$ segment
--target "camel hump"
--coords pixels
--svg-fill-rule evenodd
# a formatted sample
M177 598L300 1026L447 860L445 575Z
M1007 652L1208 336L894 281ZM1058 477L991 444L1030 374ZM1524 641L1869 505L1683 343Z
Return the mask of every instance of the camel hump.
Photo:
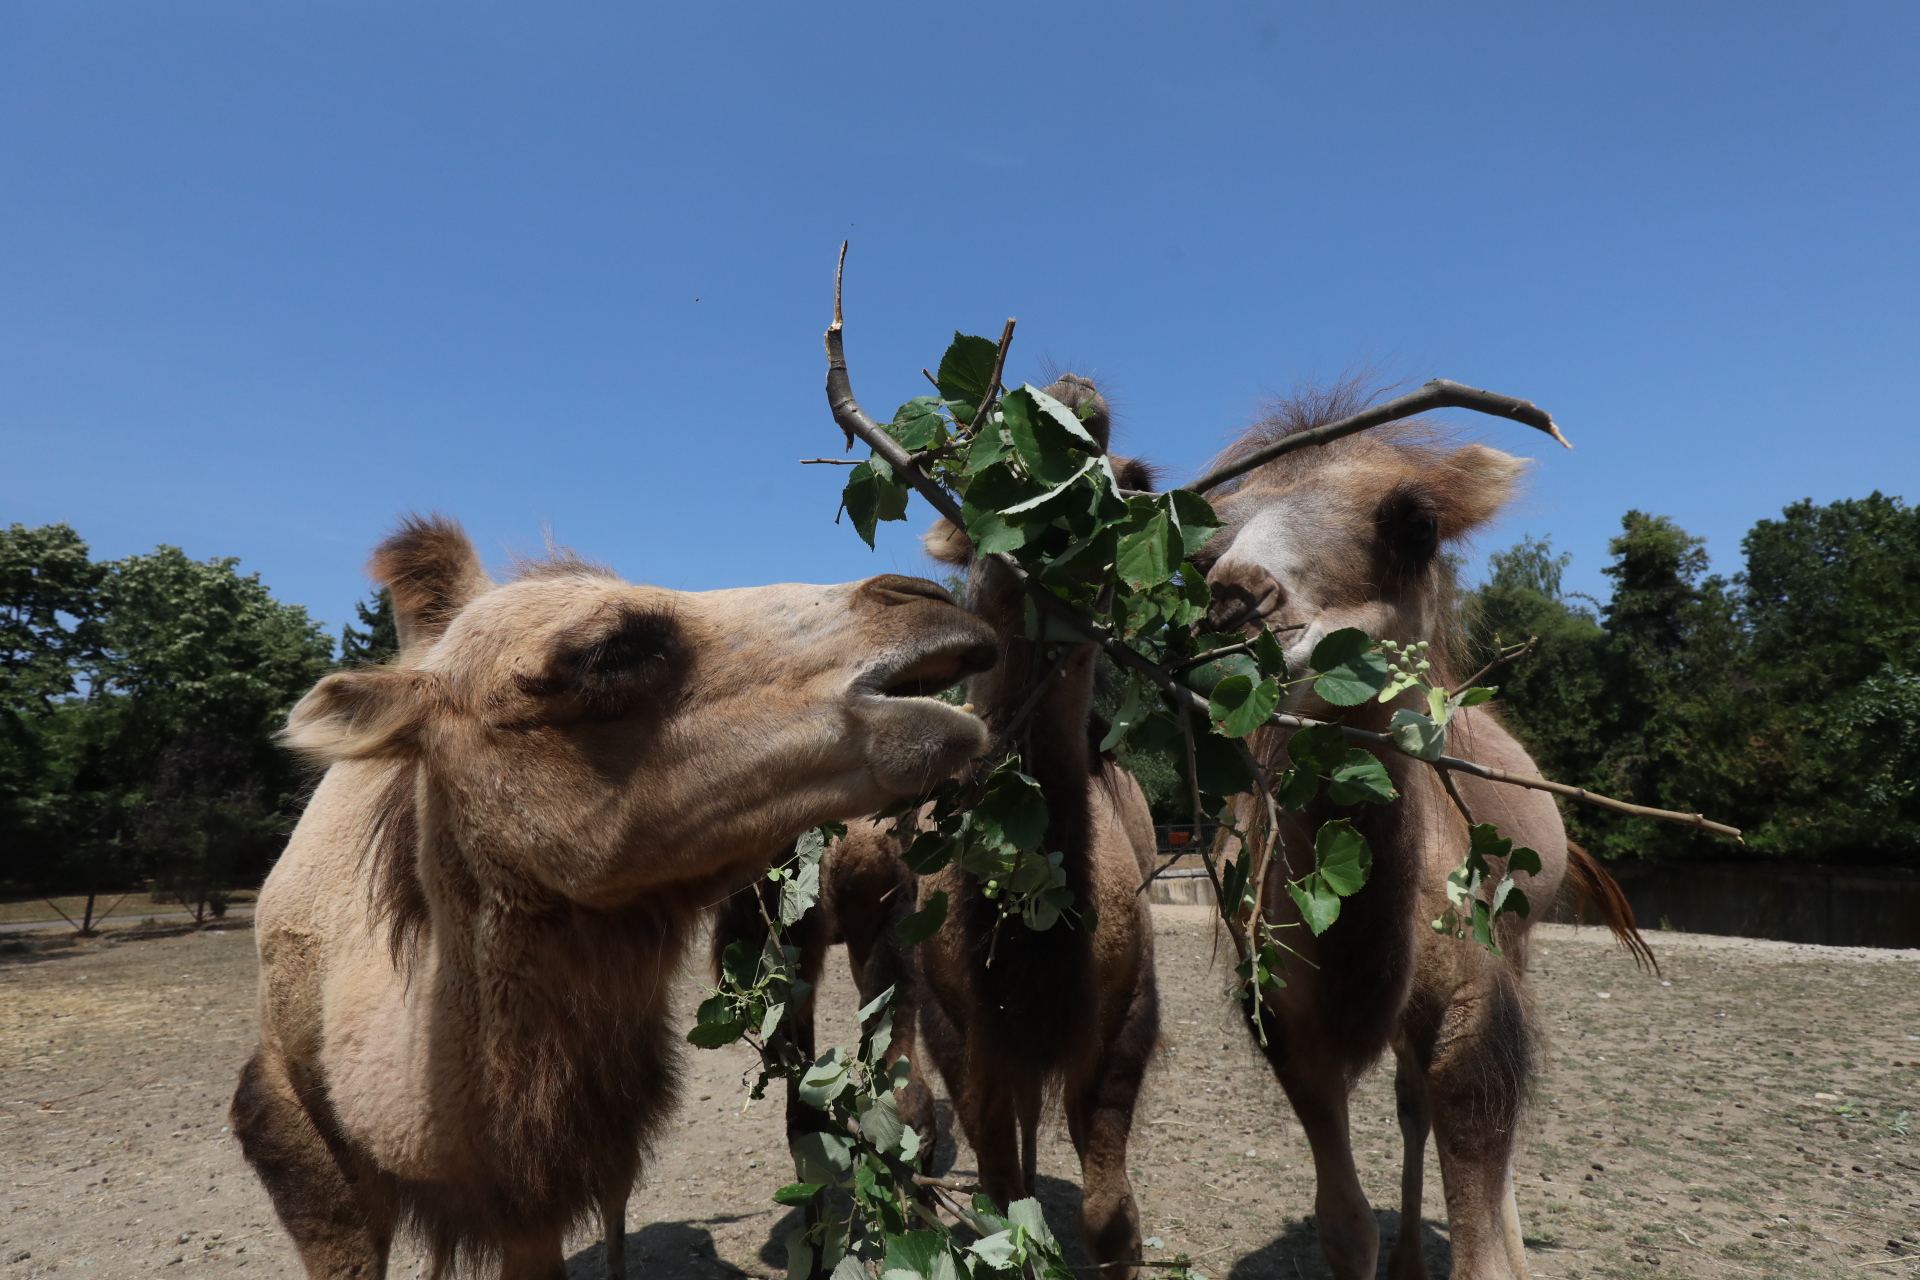
M411 515L373 551L367 572L390 591L403 657L438 638L461 608L493 586L470 539L457 521L435 512L425 516Z
M1581 846L1570 840L1567 843L1569 875L1582 895L1594 903L1603 921L1618 941L1632 956L1637 966L1651 969L1657 976L1659 966L1650 946L1639 931L1633 910L1618 882Z

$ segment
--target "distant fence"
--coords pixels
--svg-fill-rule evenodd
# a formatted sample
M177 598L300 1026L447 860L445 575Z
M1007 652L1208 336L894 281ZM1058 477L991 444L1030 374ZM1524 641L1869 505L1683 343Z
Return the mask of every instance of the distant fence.
M1761 938L1804 943L1902 948L1920 947L1920 871L1880 867L1861 868L1767 862L1635 863L1607 863L1607 870L1621 883L1641 928ZM1575 922L1576 896L1567 891L1546 919ZM1589 906L1587 920L1598 920Z
M1905 948L1920 947L1920 871L1878 867L1864 868L1766 862L1609 863L1606 868L1620 883L1643 931L1660 929L1818 944ZM1217 828L1175 825L1157 827L1160 873L1149 889L1149 901L1166 904L1213 904L1212 888L1197 850L1211 844ZM1563 923L1577 923L1578 895L1569 883L1543 919ZM1587 904L1584 923L1598 924L1597 912Z

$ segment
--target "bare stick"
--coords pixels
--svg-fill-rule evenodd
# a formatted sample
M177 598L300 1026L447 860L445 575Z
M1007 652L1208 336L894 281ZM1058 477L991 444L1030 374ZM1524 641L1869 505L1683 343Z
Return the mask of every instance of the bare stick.
M1517 646L1510 652L1498 654L1467 680L1458 687L1463 690L1474 686L1483 678L1498 667L1521 658L1530 653L1539 640L1538 635L1530 637L1524 644Z
M985 393L968 432L970 438L979 432L989 417L991 407L995 402L1001 383L1005 360L1010 346L1016 322L1015 318L1009 317L1005 324L997 350L991 377Z
M1567 448L1572 447L1547 413L1529 401L1469 387L1443 379L1432 379L1418 390L1328 424L1293 433L1242 458L1217 467L1182 488L1201 494L1279 457L1299 449L1325 444L1351 434L1438 408L1464 408L1521 422L1547 433Z
M859 465L859 460L840 458L821 457L797 460L802 465L823 465L854 466Z
M1470 828L1477 825L1475 817L1457 787L1449 770L1436 766L1435 769L1452 801L1464 818Z

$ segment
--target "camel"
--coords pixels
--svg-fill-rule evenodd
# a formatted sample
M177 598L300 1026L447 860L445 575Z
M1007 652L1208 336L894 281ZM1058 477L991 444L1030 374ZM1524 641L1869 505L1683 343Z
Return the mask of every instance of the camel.
M786 585L691 594L635 585L566 554L529 566L496 585L456 523L412 518L374 552L372 574L391 590L404 649L392 665L329 674L291 712L285 742L327 770L258 902L261 1044L241 1073L231 1124L312 1277L383 1277L395 1230L410 1225L424 1241L434 1278L489 1265L502 1280L560 1280L566 1231L624 1204L643 1150L675 1103L679 1037L668 1023L670 989L705 905L763 871L768 857L803 829L922 793L986 746L981 720L927 695L993 662L996 637L932 582L892 574L835 586Z
M1280 853L1269 866L1263 900L1272 925L1284 928L1301 920L1283 884L1313 869L1313 833L1327 818L1350 817L1374 850L1371 878L1321 938L1291 927L1279 935L1301 955L1288 963L1285 988L1263 995L1264 1050L1311 1144L1317 1180L1315 1219L1330 1269L1340 1279L1374 1276L1379 1244L1376 1224L1356 1175L1348 1130L1348 1098L1359 1076L1390 1047L1397 1058L1396 1095L1404 1148L1400 1233L1387 1267L1394 1280L1427 1276L1420 1245L1424 1151L1430 1130L1437 1141L1456 1278L1515 1280L1528 1275L1511 1169L1515 1130L1533 1074L1534 1024L1523 980L1531 919L1502 916L1496 936L1501 955L1438 933L1430 925L1447 910L1446 879L1468 850L1467 811L1540 856L1542 871L1515 877L1532 904L1544 910L1569 872L1599 902L1614 933L1650 960L1616 885L1585 852L1571 848L1551 797L1460 775L1458 805L1432 768L1394 751L1379 753L1402 799L1389 805L1336 808L1323 798L1302 812L1281 814ZM1299 674L1320 638L1347 626L1406 645L1427 640L1434 677L1449 684L1451 574L1441 550L1489 520L1509 501L1526 461L1478 444L1451 447L1435 433L1409 423L1286 454L1211 497L1225 524L1196 558L1214 591L1211 625L1219 630L1268 624L1283 630L1289 668ZM1488 706L1460 712L1450 725L1449 754L1538 777L1533 761ZM1334 400L1284 406L1229 450L1223 460L1359 408ZM1378 731L1418 694L1348 710L1326 706L1303 684L1283 710ZM1290 731L1269 726L1250 740L1263 768L1284 767ZM1253 796L1234 802L1237 826L1257 818Z
M1079 1230L1103 1277L1131 1277L1141 1253L1139 1217L1125 1163L1137 1095L1160 1034L1152 923L1142 885L1151 873L1156 840L1146 799L1132 776L1094 747L1106 729L1091 718L1096 646L1039 644L1025 637L1023 589L997 560L976 557L965 533L941 518L924 539L934 560L969 569L967 604L994 630L999 662L968 682L968 699L997 739L1010 729L1043 675L1049 686L1018 733L1025 768L1042 786L1051 821L1042 847L1062 853L1069 889L1097 909L1097 929L1090 935L1064 920L1042 933L1001 917L976 880L953 865L923 878L906 870L890 825L856 823L823 859L821 903L796 936L802 977L815 982L829 944L846 941L862 1002L893 985L897 992L890 1060L910 1051L917 1030L942 1078L978 1162L981 1187L1002 1206L1034 1194L1037 1133L1044 1097L1057 1086L1084 1177ZM1068 373L1046 389L1048 395L1083 413L1086 430L1105 448L1111 431L1109 410L1092 381ZM891 926L940 892L949 895L948 921L933 937L910 952L900 946ZM933 1100L916 1063L898 1098L903 1118L920 1130L929 1154L935 1137ZM763 937L759 910L744 891L725 908L715 939L715 957L734 937ZM1152 474L1139 461L1113 458L1115 474L1126 489L1150 489ZM798 1015L797 1038L812 1049L812 1001ZM805 1131L805 1108L789 1095L788 1133ZM1059 671L1048 674L1061 647Z

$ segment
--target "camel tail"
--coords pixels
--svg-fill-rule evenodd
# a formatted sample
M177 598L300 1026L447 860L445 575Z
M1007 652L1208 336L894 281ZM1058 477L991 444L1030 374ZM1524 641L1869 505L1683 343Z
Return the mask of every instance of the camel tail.
M1618 941L1632 956L1637 966L1659 974L1658 962L1650 946L1637 928L1634 913L1619 883L1584 848L1568 840L1568 870L1584 901L1589 899L1595 904L1603 921Z

